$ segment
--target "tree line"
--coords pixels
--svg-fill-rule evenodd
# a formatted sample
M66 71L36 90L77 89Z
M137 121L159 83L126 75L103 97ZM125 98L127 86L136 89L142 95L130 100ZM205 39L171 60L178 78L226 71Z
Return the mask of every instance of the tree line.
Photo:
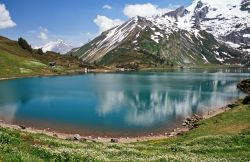
M24 38L20 37L19 39L18 37L18 43L21 48L30 52L31 53L33 53L33 50L30 44L28 44L28 43ZM40 47L37 51L38 54L43 55L44 54L41 48Z

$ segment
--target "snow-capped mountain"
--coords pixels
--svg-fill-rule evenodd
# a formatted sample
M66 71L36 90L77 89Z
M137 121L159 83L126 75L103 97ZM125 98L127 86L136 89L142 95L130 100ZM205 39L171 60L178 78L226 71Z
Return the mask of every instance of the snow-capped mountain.
M174 64L192 64L211 63L222 64L230 63L245 64L250 63L248 54L249 50L250 34L250 0L194 0L192 4L187 8L181 7L165 14L149 17L134 17L121 25L104 32L92 41L82 47L73 54L79 57L82 61L93 63L93 62L106 65L123 63L136 62L142 64L152 65L173 63Z
M51 51L62 54L65 54L73 49L74 47L66 43L62 40L56 40L58 41L53 41L49 42L42 47L43 52Z
M221 40L227 43L232 47L237 48L249 45L250 39L249 35L250 31L250 0L194 0L192 4L186 8L186 13L183 17L179 19L178 23L178 27L182 29L191 29L194 27L201 30L205 30L210 33L214 35L217 39Z

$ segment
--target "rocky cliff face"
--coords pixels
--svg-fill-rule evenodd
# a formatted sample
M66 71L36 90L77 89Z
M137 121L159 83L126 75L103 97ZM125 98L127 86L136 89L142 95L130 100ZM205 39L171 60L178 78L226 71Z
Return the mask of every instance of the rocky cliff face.
M248 0L243 0L241 4L241 10L244 11L248 11L250 14L250 6L249 8L250 4L250 1Z
M182 7L176 9L176 10L169 12L162 16L166 17L165 16L176 18L175 19L177 22L178 20L179 19L177 18L182 17L188 13L190 12L187 10L182 6Z
M202 64L206 63L219 64L249 64L249 45L250 33L249 28L250 22L249 5L249 1L243 0L194 0L192 4L187 8L181 7L165 14L151 17L136 17L129 20L123 24L107 31L103 33L92 41L82 47L77 51L73 53L85 62L93 63L97 63L105 65L112 65L124 63L135 62L142 64L146 64L149 66L153 66L169 64L176 64L180 65L187 64Z
M204 30L214 35L217 39L226 43L234 48L242 49L246 52L250 53L250 50L246 47L249 46L250 34L249 30L250 26L250 16L249 12L250 6L250 0L222 0L218 1L212 0L194 0L192 5L190 5L187 9L190 13L183 16L182 21L190 22L194 25L190 27ZM181 28L183 24L179 24Z

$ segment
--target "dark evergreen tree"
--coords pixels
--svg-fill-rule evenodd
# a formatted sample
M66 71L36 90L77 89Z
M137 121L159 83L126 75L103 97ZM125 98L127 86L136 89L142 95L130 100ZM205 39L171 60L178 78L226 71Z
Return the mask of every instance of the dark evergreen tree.
M40 47L37 52L39 55L43 55L44 54L42 49Z
M18 39L18 43L20 47L21 45L21 49L22 48L25 50L27 50L32 53L33 51L31 47L31 45L29 45L27 41L21 37Z

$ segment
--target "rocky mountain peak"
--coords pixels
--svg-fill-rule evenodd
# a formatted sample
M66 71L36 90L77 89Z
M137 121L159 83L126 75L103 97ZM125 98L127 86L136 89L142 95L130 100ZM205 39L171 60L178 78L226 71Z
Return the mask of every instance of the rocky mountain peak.
M42 48L42 49L44 52L51 51L56 52L61 54L65 54L71 50L74 47L64 42L63 40L59 39L56 41L51 41L45 44Z
M187 9L183 6L180 7L173 11L171 11L163 15L165 18L165 16L172 17L176 19L176 21L178 21L178 17L182 17L188 13L190 11L186 10Z
M244 11L248 11L250 14L250 0L243 0L241 4L241 10Z
M119 60L120 57L125 58L126 54L133 58L132 60L138 60L138 57L144 60L150 60L153 62L164 63L171 61L180 64L187 62L194 63L202 62L209 63L225 63L230 62L239 63L239 57L242 57L241 53L250 51L249 47L250 37L250 15L247 10L249 0L194 0L192 4L186 8L180 7L163 15L159 15L150 17L143 17L137 16L127 21L121 25L108 30L78 50L75 55L84 61L89 62L99 62L105 64L115 63L117 61L124 62L126 60ZM232 47L227 47L229 45Z

